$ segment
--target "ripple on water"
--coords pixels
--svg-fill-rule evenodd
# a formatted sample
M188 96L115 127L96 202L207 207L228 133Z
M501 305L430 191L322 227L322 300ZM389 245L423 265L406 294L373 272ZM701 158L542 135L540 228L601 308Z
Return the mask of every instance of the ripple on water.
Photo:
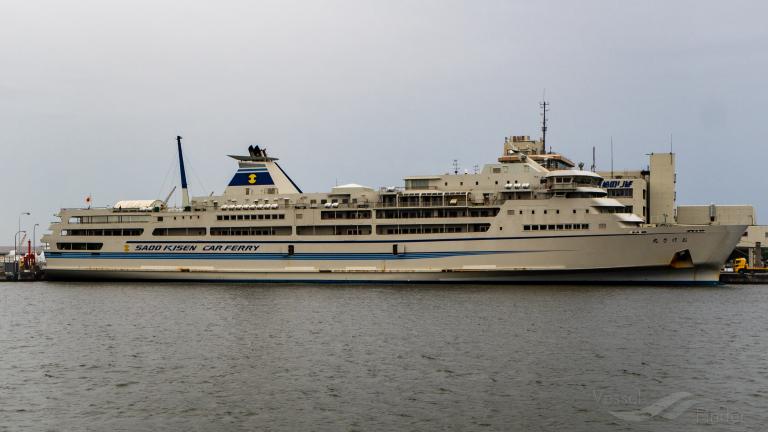
M716 430L736 425L744 428L767 423L768 353L768 287L729 288L503 287L274 286L154 284L0 283L0 346L2 354L0 392L0 429L129 430L498 430L698 430L704 421ZM691 406L673 419L653 418L641 423L628 422L610 413L638 411L678 392L690 393Z

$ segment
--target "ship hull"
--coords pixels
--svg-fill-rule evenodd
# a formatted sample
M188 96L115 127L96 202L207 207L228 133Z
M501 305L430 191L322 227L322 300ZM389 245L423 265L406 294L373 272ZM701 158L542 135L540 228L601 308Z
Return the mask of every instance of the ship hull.
M475 271L453 272L395 272L385 273L363 272L354 273L346 272L316 273L298 272L232 272L202 271L191 272L132 270L56 270L46 274L49 280L139 281L231 282L242 283L331 283L374 284L406 283L463 284L565 284L588 285L618 284L643 285L718 285L719 270L705 269L673 269L661 267L637 269L633 268L584 271L517 271L487 272Z
M551 236L456 238L365 240L318 240L303 242L295 239L260 241L245 238L228 242L169 240L150 242L121 242L116 239L104 252L55 252L48 256L47 278L54 279L261 282L360 283L477 283L522 284L554 283L571 284L717 284L720 268L744 231L744 226L678 226L649 227L641 232L571 236Z

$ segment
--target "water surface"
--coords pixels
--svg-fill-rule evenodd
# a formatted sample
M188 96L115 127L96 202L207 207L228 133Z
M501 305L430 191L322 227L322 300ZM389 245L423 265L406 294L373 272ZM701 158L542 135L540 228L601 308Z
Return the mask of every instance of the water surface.
M562 430L606 431L621 430L761 430L768 421L768 285L701 288L632 287L376 286L105 283L0 283L0 430L322 430L450 430L463 431Z

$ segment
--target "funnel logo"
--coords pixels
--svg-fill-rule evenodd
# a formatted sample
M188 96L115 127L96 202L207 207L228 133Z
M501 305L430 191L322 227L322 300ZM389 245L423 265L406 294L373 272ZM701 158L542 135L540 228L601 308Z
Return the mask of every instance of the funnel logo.
M229 186L239 186L262 185L273 185L274 182L269 172L265 171L267 170L254 172L254 170L249 170L244 172L238 171L230 181Z

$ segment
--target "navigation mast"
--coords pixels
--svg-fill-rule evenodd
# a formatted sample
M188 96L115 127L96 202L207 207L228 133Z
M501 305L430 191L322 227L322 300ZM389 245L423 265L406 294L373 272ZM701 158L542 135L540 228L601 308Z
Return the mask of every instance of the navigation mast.
M179 164L181 180L182 194L182 205L185 211L191 210L185 169L182 150L182 146L181 142L182 138L180 135L176 137L178 149Z
M541 111L542 119L542 125L541 129L542 133L542 140L543 152L545 153L547 152L546 147L546 143L547 121L547 113L549 109L549 104L544 97L540 105L542 112Z

